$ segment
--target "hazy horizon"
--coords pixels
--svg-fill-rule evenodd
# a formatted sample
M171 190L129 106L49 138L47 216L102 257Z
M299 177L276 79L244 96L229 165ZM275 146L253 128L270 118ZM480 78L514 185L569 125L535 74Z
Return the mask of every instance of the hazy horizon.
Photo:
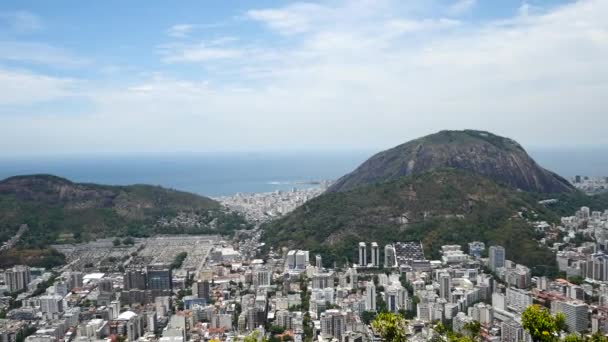
M0 154L27 155L106 153L171 153L175 151L198 151L359 149L380 150L444 129L484 129L516 140L525 146L608 144L607 133L608 54L608 2L601 0L480 1L476 0L338 0L298 2L284 1L183 1L179 2L111 1L88 3L70 0L48 2L11 0L0 3Z

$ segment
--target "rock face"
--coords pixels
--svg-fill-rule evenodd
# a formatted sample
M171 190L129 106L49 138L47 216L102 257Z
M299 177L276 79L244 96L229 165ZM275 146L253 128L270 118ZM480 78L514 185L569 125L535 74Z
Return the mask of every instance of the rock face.
M539 166L518 143L511 139L498 136L488 132L469 130L462 131L443 131L417 139L376 154L352 172L342 177L327 192L342 192L366 185L394 180L404 176L419 174L440 168L453 168L490 178L495 181L525 191L541 193L566 193L575 191L574 187L567 181L558 175Z

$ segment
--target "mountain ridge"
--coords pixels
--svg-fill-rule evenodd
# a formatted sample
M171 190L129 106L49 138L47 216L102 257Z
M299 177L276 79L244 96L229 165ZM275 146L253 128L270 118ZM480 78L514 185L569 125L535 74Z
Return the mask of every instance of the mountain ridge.
M404 176L423 173L434 169L449 168L461 169L490 178L497 182L506 184L525 191L544 193L556 193L575 192L574 188L569 182L558 175L541 167L530 157L522 146L514 140L483 131L471 130L453 131L445 130L416 139L375 154L353 171L340 178L329 188L328 192L346 191L360 186L397 179Z

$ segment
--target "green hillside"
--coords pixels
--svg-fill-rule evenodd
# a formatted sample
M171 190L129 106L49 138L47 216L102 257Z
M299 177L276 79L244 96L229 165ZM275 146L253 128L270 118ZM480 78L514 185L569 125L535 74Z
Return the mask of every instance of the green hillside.
M540 197L499 184L490 179L467 172L453 169L440 169L383 183L359 187L349 191L327 193L308 202L290 214L266 225L264 238L272 245L300 248L323 253L324 257L341 262L345 260L356 261L356 243L360 241L376 241L382 245L395 241L421 240L429 257L438 257L439 247L443 244L456 243L465 246L467 242L478 240L490 244L499 244L506 247L509 259L531 265L555 265L554 256L549 250L539 245L535 240L535 233L526 220L542 219L557 223L559 217L554 210L537 203Z
M29 230L20 241L18 247L28 253L37 254L31 250L43 249L51 244L58 242L76 242L111 236L131 236L138 237L156 234L231 234L234 230L249 227L241 216L227 211L217 202L208 198L184 192L149 185L113 186L74 183L65 179L48 175L35 175L8 178L0 182L0 241L6 241L15 234L21 224L28 224Z

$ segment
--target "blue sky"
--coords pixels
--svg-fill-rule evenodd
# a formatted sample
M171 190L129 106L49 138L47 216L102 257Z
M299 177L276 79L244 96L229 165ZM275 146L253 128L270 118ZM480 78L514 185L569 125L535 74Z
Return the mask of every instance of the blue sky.
M313 2L261 1L1 1L0 7L0 152L4 154L28 154L140 152L378 148L391 146L441 129L477 128L510 136L528 145L581 145L608 144L607 94L608 90L608 2L603 0L557 1L421 0L337 0Z

